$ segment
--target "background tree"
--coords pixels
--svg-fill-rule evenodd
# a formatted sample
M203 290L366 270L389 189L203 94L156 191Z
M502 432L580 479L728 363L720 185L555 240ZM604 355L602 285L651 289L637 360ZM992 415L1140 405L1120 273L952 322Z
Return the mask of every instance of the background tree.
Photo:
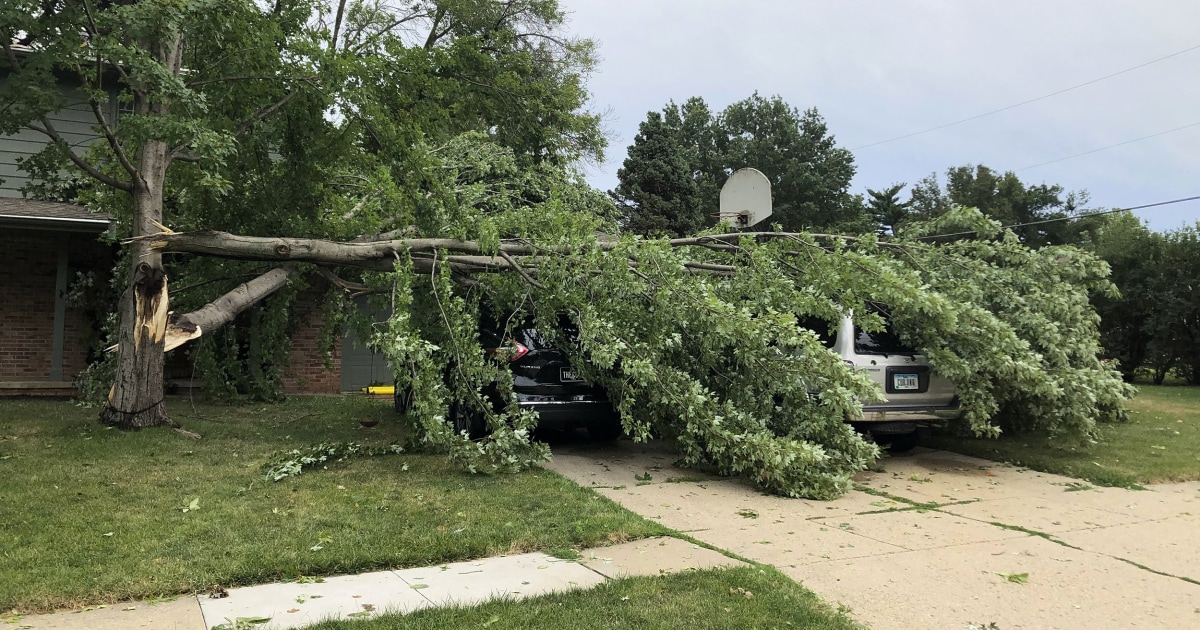
M696 185L696 215L710 225L719 209L719 190L731 173L746 166L759 169L771 180L774 209L769 223L778 223L786 230L814 229L855 231L868 225L861 200L847 192L855 171L851 152L838 146L816 109L800 112L777 96L765 98L755 94L714 115L701 98L691 98L681 106L671 103L660 114L651 112L645 124L655 129L660 123L670 129L678 129L672 149L664 137L659 154L671 149L673 172L679 173L682 160ZM619 185L612 195L622 201L644 196L656 196L662 188L661 167L649 172L644 180L642 170L650 164L643 156L647 150L635 140L629 159L618 175ZM662 211L679 212L673 206L660 208L650 205L643 214ZM684 183L676 175L672 189L683 190ZM672 199L686 198L673 193Z
M1077 216L1081 206L1087 202L1086 191L1066 193L1060 185L1026 185L1011 170L1002 174L984 165L964 165L948 168L944 190L935 173L927 176L912 187L908 206L913 220L929 220L942 216L954 205L977 208L987 216L998 221L1003 225L1022 225L1013 229L1022 242L1032 247L1076 242L1081 230L1088 224L1058 220ZM1052 221L1033 225L1023 224Z
M1149 348L1157 382L1161 382L1164 374L1173 368L1190 384L1200 383L1200 292L1196 291L1197 280L1200 276L1200 224L1167 232L1162 237L1162 253L1159 282L1150 296L1151 310L1148 325L1151 337Z
M1169 369L1169 364L1153 360L1149 355L1152 338L1151 321L1157 299L1154 294L1162 287L1161 275L1164 242L1161 235L1151 231L1131 213L1121 213L1105 217L1102 225L1088 235L1087 247L1110 265L1112 281L1120 293L1099 293L1093 296L1093 301L1101 318L1101 339L1107 355L1119 361L1119 368L1127 381L1132 381L1137 370L1146 364L1158 364ZM1157 371L1156 381L1160 382L1166 371Z
M900 193L907 184L897 183L881 191L868 189L868 196L867 207L881 235L899 235L899 226L910 218L909 208L913 201L900 202Z
M765 98L757 94L728 106L714 122L717 152L727 173L746 167L758 168L771 180L775 207L770 222L779 224L787 231L834 228L845 225L860 226L862 219L862 208L847 191L855 172L852 153L838 146L816 108L800 111L776 96Z
M671 116L673 122L669 124L659 112L650 112L646 121L642 122L622 168L618 170L619 185L611 194L618 204L624 217L622 228L636 234L679 236L696 233L711 221L703 213L703 204L693 165L696 156L688 154L678 116ZM667 110L668 114L678 113L670 105Z

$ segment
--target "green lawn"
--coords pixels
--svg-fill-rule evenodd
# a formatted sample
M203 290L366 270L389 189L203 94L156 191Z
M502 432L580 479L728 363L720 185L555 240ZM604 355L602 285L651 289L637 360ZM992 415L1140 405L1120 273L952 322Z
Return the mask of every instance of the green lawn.
M844 615L833 610L816 596L785 576L773 570L751 567L679 573L665 576L628 578L609 581L593 589L554 594L520 601L495 601L472 607L428 609L404 615L382 615L375 619L331 621L311 626L308 630L439 630L445 628L527 629L566 630L623 628L677 630L776 628L801 628L813 630L852 630L861 627Z
M1137 397L1130 402L1131 417L1128 423L1100 424L1099 443L1089 448L1062 446L1041 435L1004 436L996 440L955 438L938 435L926 442L928 446L999 461L1009 462L1038 470L1085 479L1099 485L1131 487L1143 483L1200 480L1200 387L1141 385Z
M420 566L506 553L584 547L664 533L664 529L550 472L535 471L513 476L477 477L451 469L441 455L404 454L355 459L275 483L263 481L262 466L272 454L324 442L349 441L380 447L404 439L403 429L386 403L359 398L297 398L279 405L193 405L182 399L167 403L176 420L205 437L197 441L163 428L124 433L96 424L94 411L55 401L0 400L0 610L30 612L197 591L209 588L392 567ZM383 420L373 428L360 427L360 418Z

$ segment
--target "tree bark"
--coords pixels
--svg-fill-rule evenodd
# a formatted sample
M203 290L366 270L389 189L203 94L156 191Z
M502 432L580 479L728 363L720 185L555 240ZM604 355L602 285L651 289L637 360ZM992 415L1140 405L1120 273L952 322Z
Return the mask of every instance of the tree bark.
M177 426L167 415L164 405L163 371L168 299L166 278L160 253L143 241L131 241L131 272L130 283L122 295L119 307L119 341L116 377L107 404L100 414L100 422L126 430L163 425ZM146 140L138 150L138 173L133 180L133 228L135 236L155 233L162 218L163 182L168 162L167 143L155 140Z

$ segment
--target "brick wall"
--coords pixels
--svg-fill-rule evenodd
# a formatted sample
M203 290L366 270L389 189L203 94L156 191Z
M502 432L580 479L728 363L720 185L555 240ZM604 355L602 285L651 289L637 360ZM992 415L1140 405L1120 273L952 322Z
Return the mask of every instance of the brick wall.
M0 381L49 381L53 340L56 278L59 246L65 240L69 253L69 266L76 271L95 266L106 273L112 263L108 247L96 242L96 236L91 234L15 229L0 230ZM63 360L63 379L70 380L85 367L87 351L83 338L87 324L81 312L68 308L66 315Z
M300 294L294 303L294 307L300 320L300 327L292 337L290 357L290 368L284 376L285 391L289 394L305 393L310 394L340 394L341 371L340 373L341 343L335 343L332 349L332 370L326 368L320 341L323 320L321 308L323 293L317 290L309 290Z
M101 276L99 281L106 282L113 263L111 248L97 241L94 234L9 229L0 231L0 382L48 381L50 377L58 252L60 242L67 240L72 278L74 271L96 270ZM331 370L326 368L320 349L322 292L314 290L303 293L295 304L302 325L292 337L291 366L284 377L285 391L290 394L336 394L340 392L340 365L341 343L334 344ZM68 307L65 325L63 364L63 379L69 381L87 366L87 349L84 337L88 324L83 313ZM167 374L174 378L190 378L191 367L185 356L176 352ZM70 394L70 391L0 391L4 394Z

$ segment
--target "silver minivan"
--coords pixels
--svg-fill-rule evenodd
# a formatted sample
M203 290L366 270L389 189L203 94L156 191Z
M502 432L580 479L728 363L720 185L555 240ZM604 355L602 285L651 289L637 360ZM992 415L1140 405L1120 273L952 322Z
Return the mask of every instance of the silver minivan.
M892 331L868 332L856 326L852 316L844 316L840 322L835 335L830 335L831 349L845 361L866 372L880 388L886 400L882 402L870 402L863 405L861 417L846 419L861 429L870 432L875 441L895 452L910 450L917 445L917 428L941 421L958 419L963 413L954 383L934 372L925 357L906 345Z

